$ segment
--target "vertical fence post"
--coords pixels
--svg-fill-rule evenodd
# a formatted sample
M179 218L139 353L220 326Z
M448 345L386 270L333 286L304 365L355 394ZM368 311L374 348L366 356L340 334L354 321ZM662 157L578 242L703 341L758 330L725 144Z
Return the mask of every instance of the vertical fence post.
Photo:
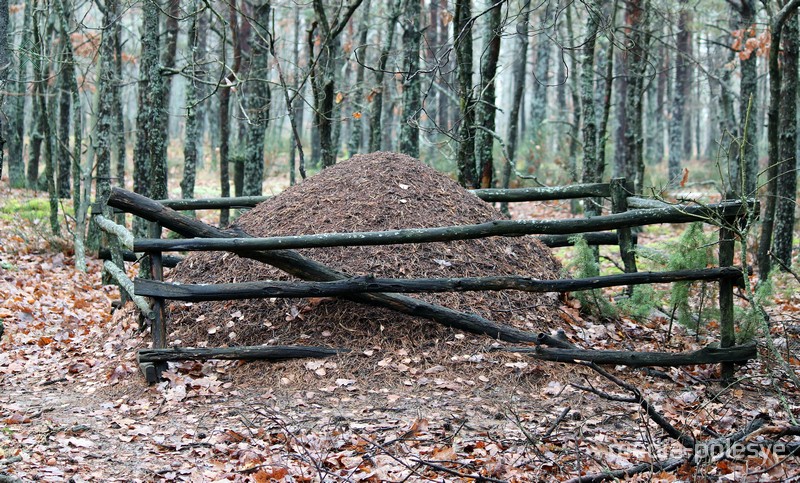
M617 233L620 252L624 267L626 273L637 273L635 254L635 248L632 239L632 233L631 228L617 228ZM612 213L623 213L628 210L627 197L632 195L632 184L624 178L613 178L610 183L611 189ZM627 288L630 294L632 287Z
M164 299L159 297L153 298L153 307L154 319L151 326L152 346L155 349L162 349L167 347L167 339L166 318L164 308ZM159 281L163 281L163 273L162 252L158 251L147 252L150 259L151 279ZM160 380L161 374L167 367L166 362L159 362L154 364L154 373L145 375L148 381L152 383ZM148 236L157 239L161 237L161 233L162 227L156 221L149 224Z
M734 280L727 278L719 281L720 336L720 347L725 348L735 346L734 300L733 296ZM719 231L719 267L726 267L733 266L735 249L734 244L734 231L730 228L739 218L724 218ZM724 384L730 382L734 374L734 363L721 363L721 376Z

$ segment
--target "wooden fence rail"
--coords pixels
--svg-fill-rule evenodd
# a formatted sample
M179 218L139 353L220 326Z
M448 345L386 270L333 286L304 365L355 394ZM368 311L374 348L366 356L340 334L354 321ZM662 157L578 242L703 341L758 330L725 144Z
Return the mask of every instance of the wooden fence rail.
M148 380L158 379L159 370L153 370L152 362L162 368L165 361L192 358L273 358L265 348L170 349L166 348L166 322L163 316L164 300L169 299L190 301L247 299L252 298L337 296L426 318L447 326L512 342L525 342L573 351L559 354L540 351L541 358L606 361L602 355L577 353L575 347L559 338L545 334L533 334L485 319L475 314L463 313L400 294L407 293L486 290L518 290L534 292L559 292L641 284L702 280L720 280L720 322L722 338L720 352L704 351L702 360L724 361L723 370L732 368L732 361L740 362L751 357L752 349L738 350L734 347L733 287L742 280L742 270L733 266L732 224L758 207L752 203L729 201L708 205L674 205L631 197L629 187L623 178L607 183L515 190L473 190L474 194L488 201L517 201L611 197L612 214L579 219L555 220L498 220L480 224L371 232L314 234L263 238L242 237L179 214L170 207L180 210L213 209L253 206L268 197L229 198L198 200L169 200L162 203L116 188L112 192L107 205L151 221L150 238L133 240L133 252L123 252L127 260L136 257L135 252L146 252L152 259L152 280L137 279L134 284L134 295L152 297L153 349L140 352L140 361L148 364ZM539 235L550 246L569 245L573 234L582 234L595 243L619 244L627 273L582 279L538 280L517 276L415 279L352 277L300 255L295 249L342 246L358 246L455 241L495 236ZM716 268L662 272L636 272L634 255L635 233L630 229L651 224L698 222L720 226L720 266ZM209 285L180 285L161 281L161 267L179 261L180 257L162 256L164 251L200 251L225 250L269 264L304 280L299 282L261 282ZM188 238L184 239L160 239L161 226ZM311 354L311 348L291 347L295 354ZM626 353L613 360L642 361ZM644 208L630 210L630 205Z

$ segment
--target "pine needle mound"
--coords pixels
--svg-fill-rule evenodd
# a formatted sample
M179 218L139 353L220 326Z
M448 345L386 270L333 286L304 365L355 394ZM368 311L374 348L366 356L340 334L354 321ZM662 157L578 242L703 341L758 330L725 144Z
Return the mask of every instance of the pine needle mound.
M468 192L448 177L410 157L396 153L378 152L346 160L258 205L238 218L236 226L254 237L340 232L370 231L472 224L503 218L500 212ZM442 340L452 340L457 331L420 319L384 309L336 299L268 299L254 300L171 304L172 337L183 346L210 346L277 344L321 345L359 349L376 345L428 349ZM543 279L558 279L561 267L546 247L532 237L492 238L468 241L380 246L319 248L299 250L302 255L352 275L373 275L377 277L464 277L498 275L519 275ZM412 295L460 311L476 313L491 320L531 331L551 330L558 317L554 315L558 303L555 294L537 294L507 291L430 294ZM202 284L294 279L285 273L265 264L222 252L193 252L169 274L173 282Z

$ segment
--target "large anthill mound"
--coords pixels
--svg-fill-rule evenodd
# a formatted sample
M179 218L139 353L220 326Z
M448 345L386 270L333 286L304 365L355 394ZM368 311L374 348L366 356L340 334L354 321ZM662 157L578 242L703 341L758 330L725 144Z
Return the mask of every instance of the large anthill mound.
M474 196L446 176L405 155L381 152L353 157L272 198L239 217L236 225L250 235L260 237L337 232L371 231L480 223L503 218L491 205ZM226 345L301 344L358 348L370 344L430 347L433 340L452 339L454 331L430 322L383 309L335 299L274 299L196 303L173 302L171 314L181 345ZM299 250L305 256L352 275L372 275L380 277L456 277L502 275L520 275L544 279L558 278L560 267L547 248L531 237L495 238L457 242L379 246L322 248ZM489 319L533 331L552 329L554 308L557 303L555 295L514 292L471 292L413 295L460 311L477 313ZM197 252L189 256L172 271L171 280L184 283L223 283L292 279L287 274L262 263L219 252Z

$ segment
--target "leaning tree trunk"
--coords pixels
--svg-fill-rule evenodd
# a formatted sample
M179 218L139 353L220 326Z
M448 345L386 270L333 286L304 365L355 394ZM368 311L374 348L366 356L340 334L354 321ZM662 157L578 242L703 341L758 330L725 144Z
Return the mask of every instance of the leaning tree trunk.
M415 158L419 158L419 139L418 116L421 109L421 82L419 70L419 57L421 33L420 27L421 5L420 0L407 0L404 17L406 24L402 37L405 54L404 65L404 74L402 98L402 104L403 116L400 128L399 151Z
M783 42L783 69L781 98L787 101L780 104L780 158L778 170L776 211L775 216L774 242L772 251L782 270L789 270L792 264L792 254L797 193L797 109L796 105L798 76L798 14L795 12L784 28Z
M265 27L269 25L270 5L269 0L264 0L255 7L250 33L250 44L252 49L253 59L250 71L249 89L246 100L250 125L247 136L247 157L245 161L243 196L261 196L262 188L264 172L264 147L266 131L268 126L270 105L271 99L269 86L267 82L270 68L269 55L269 33Z
M474 157L475 149L475 102L472 79L473 75L473 34L472 30L473 22L470 0L456 0L454 23L454 43L456 57L458 84L458 95L460 106L460 118L457 137L459 144L457 154L458 180L461 185L467 187L476 187L478 182Z
M688 9L687 0L680 0L681 8L678 23L678 30L675 57L675 76L669 133L670 143L669 147L668 178L673 181L680 178L682 159L684 148L684 116L688 92L691 87L687 80L689 65L689 61L686 56L690 37L689 24L691 20L691 15Z
M495 89L502 34L502 7L503 1L493 4L488 15L488 20L486 28L487 45L482 57L480 83L480 90L481 96L476 115L475 155L477 168L478 187L489 188L493 186L494 170L493 153L496 109L495 105L496 101Z

